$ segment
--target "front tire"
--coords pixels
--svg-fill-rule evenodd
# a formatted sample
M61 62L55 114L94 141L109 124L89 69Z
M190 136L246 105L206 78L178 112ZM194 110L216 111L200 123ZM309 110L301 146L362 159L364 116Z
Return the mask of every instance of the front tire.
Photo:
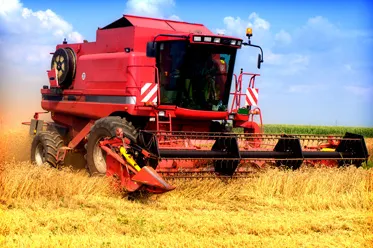
M34 138L32 142L31 149L31 162L38 166L42 166L45 162L46 163L53 167L57 168L58 166L63 164L63 162L58 163L56 159L58 150L63 146L63 139L58 133L49 131L44 131L37 134Z
M105 153L99 146L99 142L108 137L112 137L116 136L116 128L122 128L124 136L135 142L137 141L138 134L134 126L124 118L117 116L110 116L99 119L95 123L91 129L86 147L87 151L86 158L87 162L88 170L91 176L102 176L106 174L106 157Z

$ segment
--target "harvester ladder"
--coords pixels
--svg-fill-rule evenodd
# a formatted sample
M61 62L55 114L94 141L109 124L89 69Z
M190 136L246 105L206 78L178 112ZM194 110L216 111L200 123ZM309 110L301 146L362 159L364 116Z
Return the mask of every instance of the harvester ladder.
M160 116L161 117L156 111L155 115L156 113L156 119L157 131L161 131L160 128L160 124L166 124L166 127L168 124L169 129L164 131L172 131L172 121L171 114L167 114L168 120L163 120L165 121L160 120Z

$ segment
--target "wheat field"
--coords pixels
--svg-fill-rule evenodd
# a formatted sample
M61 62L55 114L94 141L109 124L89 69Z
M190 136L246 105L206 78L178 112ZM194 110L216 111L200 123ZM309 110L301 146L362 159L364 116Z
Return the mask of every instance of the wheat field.
M69 167L59 170L43 167L35 167L28 162L31 141L27 134L27 128L14 127L0 132L0 247L7 247L373 247L373 169L356 168L352 167L341 169L303 169L295 172L271 170L252 178L227 181L215 180L172 180L171 183L177 186L177 190L161 195L143 196L134 201L129 201L124 193L115 191L107 178L89 178L84 170ZM369 150L372 155L373 143L369 138Z

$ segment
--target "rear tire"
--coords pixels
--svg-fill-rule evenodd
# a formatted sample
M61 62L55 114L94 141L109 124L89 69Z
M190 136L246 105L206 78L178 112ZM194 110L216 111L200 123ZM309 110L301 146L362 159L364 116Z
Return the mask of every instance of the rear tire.
M116 136L116 128L122 128L124 136L135 142L137 141L138 134L134 126L124 118L117 116L110 116L99 119L95 123L91 129L86 147L87 151L86 157L88 170L91 176L104 176L106 173L106 157L104 153L98 144L102 140L107 137L112 137Z
M58 133L49 131L44 131L37 134L34 138L32 142L31 149L31 162L41 167L44 163L48 163L52 167L58 168L58 166L63 164L63 162L57 163L56 157L59 148L63 147L63 139Z

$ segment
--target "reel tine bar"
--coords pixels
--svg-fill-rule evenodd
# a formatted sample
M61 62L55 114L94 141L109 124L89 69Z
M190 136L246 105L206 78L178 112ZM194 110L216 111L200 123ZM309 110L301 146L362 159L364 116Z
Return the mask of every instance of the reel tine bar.
M249 161L272 160L276 161L277 166L283 165L289 168L295 169L299 168L304 161L314 160L337 160L340 166L350 163L351 164L359 165L368 159L368 154L365 142L363 136L349 133L342 137L333 137L309 135L300 135L301 138L287 135L271 134L254 134L220 133L186 132L162 132L162 136L155 132L148 132L142 131L140 134L141 139L146 145L145 149L149 149L153 154L157 154L159 159L186 160L210 160L213 164L216 172L222 175L232 176L235 172L237 167L241 161ZM329 142L330 145L335 147L334 151L322 151L319 149L309 149L305 142L310 142L317 143L317 147L320 148L320 142ZM262 149L263 141L271 139L275 142L272 149ZM254 146L249 149L245 148L243 143L252 141L257 142L260 141L260 147ZM181 140L187 140L196 147L186 147ZM308 149L302 150L302 143ZM196 141L200 141L202 145L198 146ZM203 143L206 145L202 148Z

